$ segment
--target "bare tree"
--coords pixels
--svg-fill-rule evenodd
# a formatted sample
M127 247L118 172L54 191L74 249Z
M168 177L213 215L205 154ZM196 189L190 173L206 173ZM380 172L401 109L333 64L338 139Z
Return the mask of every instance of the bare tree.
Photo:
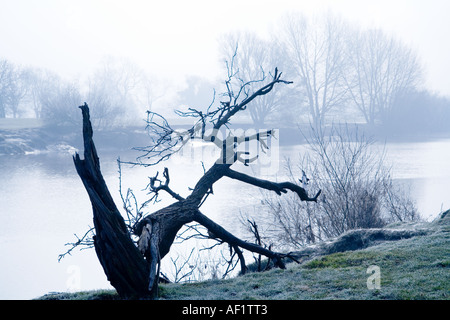
M28 79L30 74L30 70L24 69L18 66L16 66L11 74L8 99L9 101L9 107L12 114L13 118L17 118L20 112L19 108L24 99L27 95L29 90Z
M392 112L397 98L410 92L417 86L421 78L421 67L416 54L409 48L393 37L388 36L380 30L355 31L348 39L347 53L350 67L344 76L351 99L362 114L367 123L373 125L377 122L384 122Z
M19 106L27 94L28 90L28 85L27 80L29 71L13 64L7 60L0 60L0 118L4 118L9 111L13 118L17 118L19 114Z
M41 96L42 111L46 118L50 120L54 124L59 126L66 125L79 125L80 122L76 112L77 110L73 106L78 101L80 101L81 97L80 88L76 82L68 83L58 83L54 91L47 92Z
M336 237L347 231L354 229L381 228L390 222L418 220L419 215L413 201L409 198L407 193L394 184L391 177L391 170L384 160L384 148L376 145L374 140L348 126L339 127L335 125L327 132L312 130L311 136L307 137L308 145L297 166L287 160L286 171L292 182L296 180L300 172L304 171L312 173L310 187L319 182L324 193L316 205L312 206L308 203L301 203L295 200L291 195L281 198L276 198L267 193L263 197L264 205L268 213L268 218L272 225L271 236L281 246L298 247Z
M167 82L163 79L157 78L153 75L147 73L142 70L139 76L139 80L137 94L135 94L136 100L136 104L139 106L143 106L146 108L143 110L152 110L156 101L163 98L167 93Z
M148 128L155 138L151 146L140 148L143 154L134 164L150 166L169 158L182 147L186 139L197 139L214 144L220 148L221 152L219 159L207 170L187 196L182 196L170 188L170 177L168 169L164 170L162 179L158 178L158 174L150 180L149 187L150 194L155 200L161 192L167 192L176 202L142 218L132 226L132 231L139 239L136 246L122 217L115 205L100 171L100 164L92 138L93 133L87 104L81 106L83 117L84 161L77 153L74 158L76 169L88 192L93 208L95 233L94 244L98 257L109 280L122 297L154 297L156 293L161 259L168 253L175 238L181 227L190 222L197 222L207 229L210 237L228 244L235 252L241 262L241 266L246 266L241 250L247 250L269 257L275 266L284 268L283 258L290 255L273 251L255 244L241 240L210 219L199 210L202 204L212 192L214 183L225 177L233 179L264 189L272 191L279 195L292 191L303 201L317 201L320 191L311 198L300 185L290 182L276 182L259 179L231 169L232 165L239 161L247 165L252 161L251 156L237 150L240 144L250 141L257 141L262 148L267 148L267 141L274 133L270 130L249 136L234 136L230 134L222 140L217 133L221 128L230 124L230 120L239 112L243 112L253 100L270 93L276 85L292 83L281 78L282 74L276 68L270 81L254 91L248 91L251 83L236 79L235 70L229 66L226 84L227 89L220 104L214 108L210 106L205 113L192 108L185 112L177 112L182 117L193 117L197 121L194 126L183 132L175 131L162 116L149 111Z
M36 118L43 118L44 116L48 116L48 109L46 114L44 112L45 106L49 106L49 101L55 97L58 93L58 91L61 86L63 81L58 75L53 73L48 70L38 69L30 69L28 76L28 83L29 89L28 94L30 103Z
M311 20L304 16L298 15L290 15L285 20L282 37L292 66L295 68L299 81L300 88L304 93L308 110L315 128L319 128L324 124L325 118L333 108L342 107L347 98L345 85L342 75L346 65L346 57L343 53L346 28L344 23L338 18L331 15L322 16Z
M9 92L10 88L12 75L13 71L13 65L9 61L2 59L0 62L0 118L5 118L7 109Z
M110 57L106 57L101 65L88 80L88 91L86 95L92 106L92 114L95 120L93 125L97 128L103 128L125 123L131 119L137 118L137 103L136 99L142 86L148 85L142 69L127 59L117 59ZM148 91L143 93L147 95L145 103L149 103L148 88L143 88Z
M265 40L253 33L247 32L236 32L224 35L221 39L221 43L222 55L225 61L233 61L233 67L239 74L239 78L243 83L247 83L247 89L255 90L262 83L272 81L268 71L271 66L276 65L282 68L286 65L286 61L282 46L277 46L273 40ZM248 110L255 126L262 127L268 118L281 111L283 104L287 101L289 93L286 86L269 95L265 95L250 104Z
M320 226L325 237L337 236L347 230L359 228L381 227L384 223L381 217L381 209L380 204L384 194L383 184L389 177L389 172L384 164L384 157L383 150L373 151L374 140L367 138L362 134L358 133L357 129L352 130L347 126L341 128L333 127L328 134L314 130L309 145L317 159L319 166L314 172L314 180L327 181L327 196L321 203L321 214L316 217L320 220Z

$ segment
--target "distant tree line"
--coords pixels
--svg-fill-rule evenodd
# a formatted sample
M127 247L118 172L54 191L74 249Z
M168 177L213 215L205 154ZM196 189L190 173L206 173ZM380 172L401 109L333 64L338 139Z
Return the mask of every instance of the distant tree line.
M48 70L29 67L22 67L4 59L0 59L0 118L11 117L9 118L30 117L48 120L53 125L68 125L79 124L80 120L78 106L84 101L89 101L93 107L92 110L94 125L97 129L120 125L127 125L132 120L139 116L143 118L139 111L151 108L154 86L151 77L135 64L125 59L105 58L101 65L90 75L84 84L77 81L68 81L57 74Z
M295 86L287 86L268 99L262 99L248 107L254 123L259 125L267 121L288 120L294 123L309 122L316 128L335 122L357 122L364 123L371 127L382 127L393 131L424 130L445 130L444 123L450 116L450 100L423 89L423 69L416 52L395 37L387 34L379 29L363 29L330 14L311 18L297 14L292 14L285 17L271 35L266 38L262 38L252 32L234 32L226 35L221 39L222 57L228 61L234 55L236 67L244 81L270 78L266 72L274 65L278 66L287 73L287 78L294 81Z
M316 129L334 122L350 122L365 123L368 127L404 133L448 131L446 124L450 118L450 99L423 89L423 69L416 52L397 38L378 29L364 29L331 14L310 18L297 13L285 16L273 30L264 38L252 32L233 32L223 35L219 42L221 60L232 61L241 83L250 82L246 89L258 86L272 78L269 71L276 67L283 71L286 78L294 81L294 85L284 87L272 95L265 96L248 106L246 116L255 126L262 127L271 124L296 127L298 123L311 123ZM11 117L33 117L46 119L55 124L62 125L73 124L79 121L77 106L88 100L96 129L129 124L131 119L141 119L145 110L150 109L155 99L155 80L135 64L125 59L106 58L84 83L66 80L51 71L18 66L5 59L0 59L0 118ZM177 108L181 107L206 108L214 101L218 102L217 92L227 92L226 88L197 76L191 76L186 79L186 88L178 92L178 98L170 107Z

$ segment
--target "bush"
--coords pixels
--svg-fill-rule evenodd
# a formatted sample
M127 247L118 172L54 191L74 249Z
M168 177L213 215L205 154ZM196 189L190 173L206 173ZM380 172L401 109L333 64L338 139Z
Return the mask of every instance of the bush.
M311 182L309 188L323 190L318 203L308 203L300 202L297 196L292 194L281 197L277 197L265 192L262 201L267 213L266 218L272 227L269 231L272 240L280 246L297 247L338 236L349 230L363 228L380 228L391 222L402 221L418 220L419 216L414 204L404 191L395 187L391 177L390 169L384 163L384 150L379 150L372 140L367 138L356 129L352 130L347 126L339 127L333 126L328 133L313 130L308 142L308 152L302 155L298 166L294 167L289 159L286 164L286 170L292 182L298 183L297 177L302 177L302 170L308 173ZM308 192L315 193L314 189Z

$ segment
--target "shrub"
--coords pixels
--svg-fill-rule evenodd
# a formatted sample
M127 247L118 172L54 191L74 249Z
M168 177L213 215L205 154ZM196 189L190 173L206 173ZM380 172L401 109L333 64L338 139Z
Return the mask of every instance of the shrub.
M286 163L286 170L292 182L298 183L296 177L302 176L302 169L310 176L310 189L322 188L322 194L317 203L303 203L290 194L280 198L264 192L262 201L266 212L265 218L269 220L265 222L272 226L270 230L272 240L280 246L297 247L338 236L349 230L363 228L380 228L391 222L418 220L419 216L413 202L403 190L395 186L391 177L391 170L384 164L385 152L375 145L374 140L367 138L356 129L351 129L347 126L338 127L334 126L328 132L312 130L311 137L307 139L308 143L308 151L301 155L298 166L294 166L289 159Z

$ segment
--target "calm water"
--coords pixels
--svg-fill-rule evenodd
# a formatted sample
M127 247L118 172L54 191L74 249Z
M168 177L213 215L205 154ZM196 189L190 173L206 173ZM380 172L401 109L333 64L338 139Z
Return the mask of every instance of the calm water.
M0 213L1 217L0 232L0 299L30 299L52 291L66 291L74 277L79 280L81 290L110 288L93 250L79 251L57 263L58 255L66 250L63 244L75 240L74 234L81 236L92 223L91 206L86 192L74 168L70 153L0 157ZM430 142L412 143L387 143L387 160L393 164L394 178L409 185L419 210L425 219L431 220L443 209L450 208L450 139ZM202 207L202 211L231 231L237 230L239 210L251 210L254 204L259 202L259 189L225 178L214 185L214 193ZM189 187L193 187L204 171L199 160L186 154L163 164L170 169L171 185L176 192L186 195ZM133 187L140 201L145 199L145 192L141 191L148 182L147 176L154 175L156 168L137 168L123 167L123 188ZM118 190L119 185L116 159L118 154L100 153L103 174L117 205L121 206ZM277 157L290 156L294 159L300 148L283 147ZM258 173L273 178L282 176L282 169L273 168ZM215 154L202 155L206 167ZM122 160L132 160L133 155L121 155ZM151 208L151 211L170 202L166 201ZM245 168L249 174L252 169Z

